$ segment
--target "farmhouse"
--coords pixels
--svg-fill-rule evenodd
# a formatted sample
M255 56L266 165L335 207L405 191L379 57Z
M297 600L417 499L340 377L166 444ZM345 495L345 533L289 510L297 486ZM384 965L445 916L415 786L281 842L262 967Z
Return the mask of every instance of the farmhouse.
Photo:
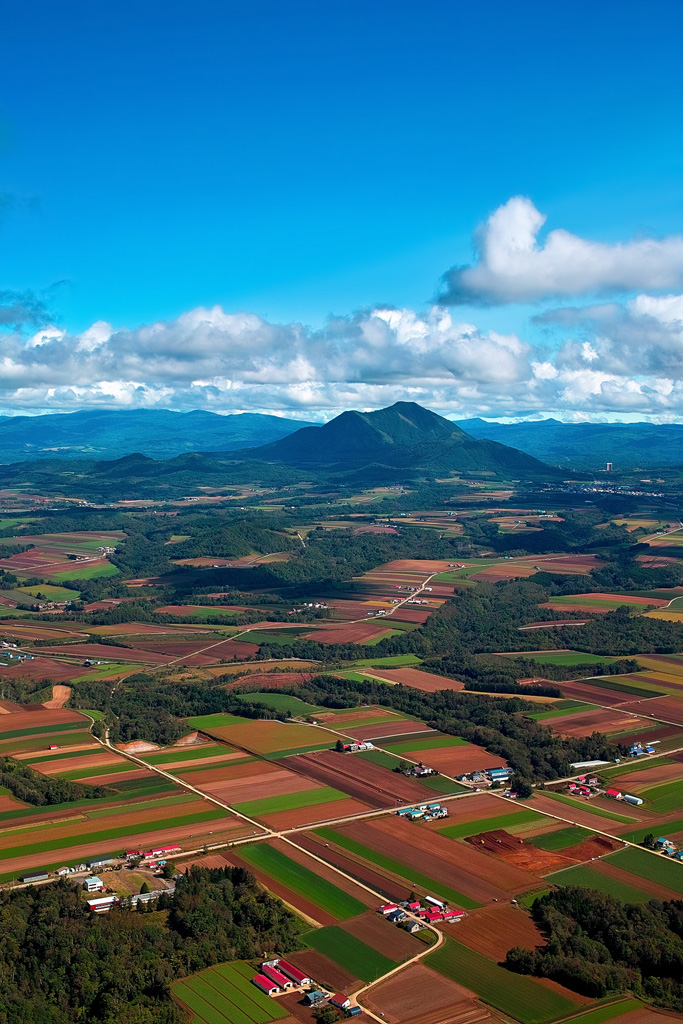
M98 876L93 875L87 878L83 882L83 888L88 892L93 892L102 891L104 888L104 884Z
M350 1000L345 994L341 993L335 993L330 1000L330 1004L341 1009L347 1009L351 1005Z

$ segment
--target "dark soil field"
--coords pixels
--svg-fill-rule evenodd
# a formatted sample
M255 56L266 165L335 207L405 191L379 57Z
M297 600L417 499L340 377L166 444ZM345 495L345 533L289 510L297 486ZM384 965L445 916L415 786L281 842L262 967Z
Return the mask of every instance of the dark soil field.
M446 1024L463 1019L471 1023L490 1019L488 1011L479 1005L473 993L419 963L414 963L383 982L379 982L361 996L361 1002L374 1012L383 1015L388 1024L408 1021L441 1024Z
M420 783L350 754L342 754L335 751L322 751L316 753L297 755L284 759L283 764L310 779L348 793L351 797L373 807L385 808L425 800L427 791Z
M406 866L406 878L410 881L410 870L419 872L439 883L448 886L478 902L484 903L532 888L539 883L539 876L492 858L486 854L394 816L367 821L358 821L340 827L339 831L357 841L382 853L389 854Z
M10 680L19 677L26 679L37 680L48 679L54 682L67 682L84 673L82 666L77 664L70 664L43 657L37 656L31 661L6 666L0 666L0 677Z
M389 922L381 915L374 911L368 913L344 922L341 927L348 932L388 958L399 962L414 957L424 950L424 943L404 930Z
M350 798L345 800L338 800L290 810L277 812L267 815L260 815L258 820L263 820L269 827L278 830L288 829L325 822L330 820L368 812L371 808L368 804Z
M248 684L250 690L261 691L265 689L276 689L287 688L305 682L313 678L313 673L307 672L263 672L255 671L247 675L241 676L226 684L226 689L234 689Z
M586 682L577 681L561 682L552 682L552 685L560 689L564 697L574 699L588 703L593 703L613 707L632 699L632 695L624 692L600 687Z
M411 759L417 761L422 760L424 764L436 769L443 774L453 777L479 769L507 766L507 762L498 755L488 753L485 749L474 744L467 743L459 746L446 746L442 748L414 749L407 754Z
M327 957L315 950L311 949L287 955L288 961L301 970L306 972L314 981L338 992L350 993L358 985L359 980Z
M399 718L395 716L380 724L363 726L362 724L345 729L342 728L343 719L338 719L336 728L355 738L366 738L380 741L389 737L411 736L418 733L432 734L432 730L425 723Z
M99 644L75 643L52 648L48 647L41 648L41 653L88 659L95 659L109 662L116 661L126 661L153 664L165 664L173 659L168 656L157 652L153 653L139 649L115 647Z
M538 875L548 874L565 866L567 862L564 857L555 853L543 850L525 842L519 837L511 835L501 829L478 834L467 838L466 842L478 850L491 854L508 863Z
M532 950L537 946L545 946L545 940L526 910L520 906L514 907L508 903L484 907L470 912L456 925L449 926L457 940L496 962L504 960L508 950L516 945Z

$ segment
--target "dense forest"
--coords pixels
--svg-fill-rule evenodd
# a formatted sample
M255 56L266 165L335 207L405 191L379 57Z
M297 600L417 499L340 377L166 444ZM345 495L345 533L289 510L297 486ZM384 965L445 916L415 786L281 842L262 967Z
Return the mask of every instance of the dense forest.
M0 1024L181 1024L187 1017L171 1000L169 988L171 981L215 963L260 955L264 949L291 950L297 948L301 923L281 902L268 894L248 872L239 868L209 869L193 867L177 881L174 899L161 897L152 913L117 909L101 917L91 915L78 888L65 880L41 887L0 892L0 915L3 925L3 941L0 945Z
M107 795L106 787L81 784L41 774L30 767L9 757L0 757L0 786L5 787L19 800L37 806L52 805L86 799L99 799Z
M654 899L645 905L625 904L613 897L584 887L560 887L536 900L532 908L532 916L547 939L547 944L530 951L522 947L514 947L507 954L506 965L515 972L549 978L593 998L600 998L612 994L632 992L668 1009L683 1011L683 901L662 902Z

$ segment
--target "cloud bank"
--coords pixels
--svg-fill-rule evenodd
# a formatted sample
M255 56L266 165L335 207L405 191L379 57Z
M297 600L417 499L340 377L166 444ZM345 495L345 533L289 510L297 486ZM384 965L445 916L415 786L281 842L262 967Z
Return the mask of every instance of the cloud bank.
M410 309L378 307L331 319L319 330L297 323L275 324L251 313L226 313L220 306L190 310L175 319L123 330L102 321L75 335L54 324L43 301L30 293L0 292L0 407L3 411L72 410L82 407L208 409L218 412L262 411L309 419L327 417L348 408L376 408L401 399L418 401L448 415L503 417L555 415L568 419L626 415L667 421L683 417L683 236L610 245L584 240L561 230L551 231L541 245L537 238L545 219L528 199L515 197L494 212L478 234L480 258L475 265L449 271L444 300L422 314ZM546 304L524 331L533 339L482 329L455 316L455 302L500 303L546 299ZM607 294L611 300L571 306L566 300ZM549 299L557 295L567 304L550 306Z
M561 229L550 231L543 244L538 244L538 235L546 220L529 199L518 195L496 210L474 238L479 260L472 266L454 267L444 275L444 289L439 301L446 305L532 302L544 299L606 293L683 288L683 236L673 236L660 240L646 239L611 245L586 240Z

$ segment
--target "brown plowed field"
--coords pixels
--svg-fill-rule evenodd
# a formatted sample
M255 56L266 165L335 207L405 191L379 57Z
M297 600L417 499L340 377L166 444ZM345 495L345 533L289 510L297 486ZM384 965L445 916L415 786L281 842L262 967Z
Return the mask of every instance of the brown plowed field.
M61 709L68 701L71 694L71 687L61 684L57 684L52 686L52 696L50 700L45 702L43 706L48 710L57 709Z
M496 862L465 844L454 842L436 832L423 829L398 817L393 816L367 821L360 821L341 826L339 831L363 844L379 851L394 850L396 858L406 866L406 878L410 881L410 870L418 871L440 883L450 887L479 902L485 903L495 898L500 899L511 893L524 891L538 884L540 877L500 861Z
M420 623L421 624L425 622L434 609L420 609L410 608L404 605L400 607L393 613L392 617L400 621Z
M123 648L97 644L77 643L52 648L48 647L41 648L42 653L89 659L95 659L109 661L127 661L154 664L165 664L172 659L168 656L158 653L153 653L139 649Z
M390 901L399 902L408 900L411 889L380 874L371 868L349 858L341 848L337 848L325 843L322 838L312 834L301 833L296 836L296 843L300 846L325 860L333 866L340 869L381 894Z
M0 813L16 811L20 811L30 805L28 805L8 795L0 795Z
M604 856L608 853L623 849L623 844L617 840L613 840L607 837L597 836L596 837L571 847L565 848L562 852L563 855L576 863L581 863L595 858Z
M373 807L386 808L412 802L425 800L428 792L420 783L364 759L330 750L309 754L296 755L285 759L282 763L310 779L348 793L353 798Z
M642 740L650 742L657 740L664 740L674 736L676 737L680 736L680 728L674 725L666 725L652 728L652 723L645 720L641 720L647 731L642 730L630 732L619 738L620 743L628 744Z
M560 689L564 697L597 704L613 707L621 704L626 700L630 699L631 695L622 692L610 690L589 683L577 681L558 681L551 684Z
M374 910L345 922L341 928L390 959L398 962L409 959L424 951L424 943L407 932L388 921Z
M11 732L18 730L78 722L86 728L89 723L87 718L72 711L61 709L48 710L41 705L35 705L36 711L23 708L20 712L0 717L0 740L4 732ZM66 740L69 731L67 729L64 734Z
M15 714L23 711L22 706L9 701L0 700L0 714Z
M131 781L144 778L149 780L151 777L151 772L146 769L126 770L119 773L110 773L97 775L95 771L93 774L86 774L87 769L84 769L84 773L77 781L91 785L115 786L117 781Z
M617 834L621 831L628 831L633 829L637 823L636 821L628 824L616 822L591 813L588 804L584 806L578 803L575 807L554 800L537 791L534 795L533 805L529 805L530 809L548 813L562 819L599 831L604 831ZM636 808L628 807L628 815ZM619 814L623 810L620 805ZM613 811L617 805L613 804Z
M301 808L278 812L267 815L260 815L259 819L276 831L318 823L367 812L372 809L368 804L349 798Z
M662 1011L658 1012L651 1008L644 1006L642 1008L634 1010L620 1016L619 1019L620 1024L671 1024L672 1019L680 1021L680 1015Z
M489 1014L480 1007L473 993L420 963L410 965L387 980L376 984L361 996L361 1003L377 1014L382 1014L389 1024L417 1019L429 1014L437 1013L437 1021L450 1022L455 1013L478 1010L480 1014L466 1019L471 1020L484 1020Z
M484 907L470 912L456 925L447 925L448 929L462 943L496 962L504 960L509 949L516 945L532 950L538 946L544 946L546 942L527 911L520 906L514 907L509 904L501 904Z
M21 677L25 679L44 679L68 681L83 673L83 669L80 665L68 664L42 657L34 657L33 661L4 666L0 666L0 677L10 678L15 677Z
M455 776L478 769L507 766L505 759L487 752L484 748L469 743L458 746L409 751L408 756L413 760L417 761L421 760L427 765L449 776Z
M629 701L619 705L620 710L640 715L646 718L651 716L655 718L669 720L677 724L683 724L683 701L680 695L670 697L655 697Z
M341 732L346 732L346 726L362 725L369 720L377 720L383 717L387 722L401 722L406 720L396 714L376 706L367 706L354 711L340 713L330 712L324 712L316 715L316 719L328 727L336 729Z
M616 710L601 709L564 715L548 720L554 732L563 737L577 737L590 736L594 731L608 734L614 732L623 732L631 726L641 729L647 724L644 719L634 719Z
M681 778L681 767L680 763L669 764L655 763L649 768L633 773L626 772L622 775L617 775L609 777L619 786L627 788L630 793L633 789L638 790L644 786Z
M313 678L313 673L307 672L270 672L264 673L255 671L247 675L243 675L226 684L226 689L232 689L249 684L250 689L258 690L287 688L305 682Z
M307 791L317 788L310 780L289 772L279 772L258 777L249 777L238 779L226 780L223 768L218 768L210 772L216 779L197 780L196 775L205 776L204 772L192 773L188 778L194 786L206 793L228 803L233 804Z
M286 955L288 961L306 973L316 982L336 992L343 992L348 995L358 984L360 979L358 979L325 956L313 949Z
M257 644L246 642L239 640L227 640L212 647L206 653L217 660L235 658L239 659L253 656L259 649ZM205 647L209 645L202 645Z
M86 638L86 634L63 626L50 626L39 624L19 622L14 618L0 621L4 632L15 634L26 639L37 640L62 639L69 636Z
M381 668L372 670L374 674L393 683L398 683L415 688L424 692L435 692L439 690L464 690L464 683L456 680L411 668L403 668L387 670Z
M275 753L279 751L292 750L301 747L328 743L333 746L337 737L333 734L322 729L295 723L283 723L272 720L253 720L248 722L225 726L207 727L202 730L208 734L245 750L261 754Z
M384 739L388 737L410 736L414 734L430 734L434 732L424 723L402 719L396 717L383 724L351 727L347 730L337 726L340 731L346 732L355 738Z
M35 770L45 775L84 768L85 769L95 769L105 765L120 763L122 759L110 753L100 747L101 753L65 759L40 761L30 766Z
M491 854L508 863L538 875L548 874L559 869L566 864L566 858L550 851L546 851L526 843L518 837L513 837L503 830L495 830L481 833L467 838L466 842L478 850Z

